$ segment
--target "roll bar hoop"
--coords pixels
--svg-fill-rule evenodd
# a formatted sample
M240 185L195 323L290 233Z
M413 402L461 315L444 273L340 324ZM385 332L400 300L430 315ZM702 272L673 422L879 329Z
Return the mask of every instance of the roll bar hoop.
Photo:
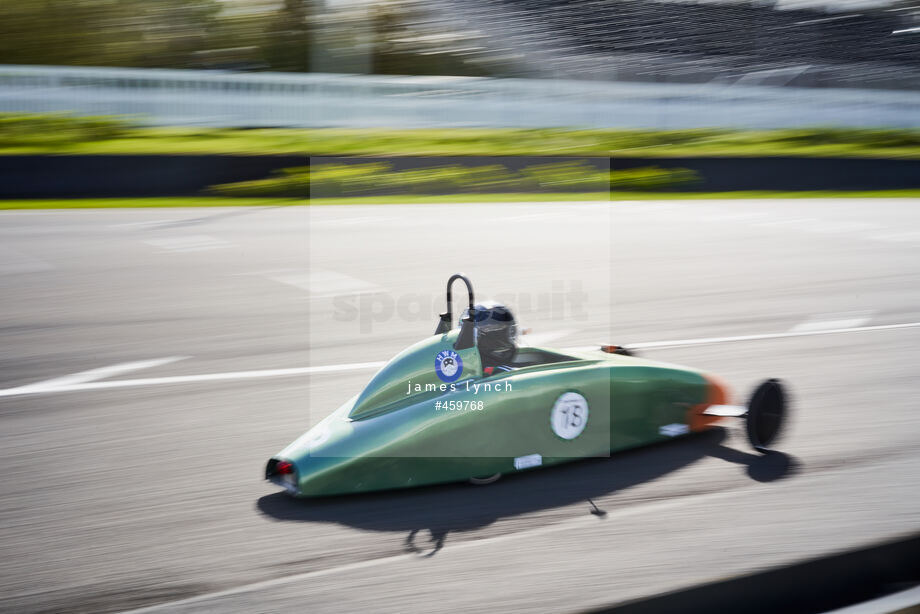
M466 286L468 294L468 314L463 318L460 334L453 349L464 349L475 346L474 325L475 320L474 295L472 285L468 277L461 273L456 273L449 278L446 288L446 295L447 311L440 314L440 318L434 334L443 334L451 330L453 321L452 300L452 284L458 279L462 280Z

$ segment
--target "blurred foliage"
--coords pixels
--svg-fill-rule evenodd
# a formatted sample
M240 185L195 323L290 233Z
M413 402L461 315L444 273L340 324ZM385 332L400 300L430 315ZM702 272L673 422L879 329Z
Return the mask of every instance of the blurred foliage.
M858 191L794 191L682 192L678 191L658 192L522 193L457 194L451 195L379 196L317 199L307 200L302 196L295 198L242 198L213 196L144 198L52 199L0 200L0 209L33 209L195 207L273 206L376 204L418 204L449 203L544 202L625 201L659 200L762 199L854 198L920 198L920 190L900 190Z
M584 161L566 161L528 166L517 172L499 164L479 166L446 165L405 170L393 170L393 164L382 162L348 164L336 163L284 169L271 178L213 186L210 192L224 196L257 197L346 197L351 196L526 192L603 192L612 187L625 191L669 190L687 186L698 181L696 173L687 169L665 169L653 167L613 171L596 168Z
M764 143L773 142L787 144L807 146L836 145L858 145L883 148L892 147L920 147L920 130L880 129L854 129L816 128L778 131L769 135L764 138Z
M476 52L485 50L477 44L478 33L446 30L442 32L435 31L435 22L424 14L424 3L413 0L379 0L369 4L369 20L372 42L372 64L369 72L376 74L433 75L484 76L501 72L501 67L493 64Z
M609 190L614 191L671 191L688 188L701 183L701 178L697 172L687 168L672 168L664 169L656 167L646 167L633 169L615 170L610 172Z
M86 0L8 0L0 3L0 64L23 64L304 71L410 74L485 74L486 69L471 58L469 39L447 40L431 32L431 25L422 26L424 3L419 0L377 0L366 3L329 4L319 0Z
M308 72L311 66L311 46L315 41L314 22L312 18L316 9L315 2L308 0L284 0L283 6L268 20L264 39L261 44L262 55L268 67L274 70Z
M107 117L72 117L64 115L24 115L0 113L0 144L10 147L35 146L58 146L83 142L116 139L124 135L128 129L127 124L120 120Z
M117 66L194 66L195 53L207 48L209 39L218 27L217 17L222 5L216 0L16 0L0 3L0 63L20 64L106 65Z
M171 154L296 154L320 156L385 156L518 155L584 157L621 156L659 158L683 156L796 156L920 158L920 130L808 128L771 131L690 130L653 131L649 130L478 129L399 130L377 129L299 129L143 128L132 124L129 118L85 118L56 115L30 115L0 114L6 128L0 131L0 153ZM89 124L100 127L89 131Z

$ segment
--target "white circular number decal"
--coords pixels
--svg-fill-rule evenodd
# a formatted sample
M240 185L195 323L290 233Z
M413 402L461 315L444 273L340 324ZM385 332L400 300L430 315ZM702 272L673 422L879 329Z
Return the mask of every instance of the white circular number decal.
M574 439L582 433L586 426L589 414L588 402L581 394L574 392L566 392L557 399L552 409L551 424L553 431L562 438L568 440Z

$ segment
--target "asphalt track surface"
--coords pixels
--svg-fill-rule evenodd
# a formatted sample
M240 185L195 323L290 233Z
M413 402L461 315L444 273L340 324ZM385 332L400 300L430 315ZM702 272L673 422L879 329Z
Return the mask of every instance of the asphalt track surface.
M24 211L0 213L0 610L8 612L103 612L145 608L158 612L273 612L295 608L316 612L573 611L640 598L860 546L920 529L920 417L917 357L920 344L920 202L914 200L745 201L404 206L253 209ZM471 275L479 295L506 298L537 341L560 347L779 334L768 338L646 349L645 356L708 369L732 383L740 402L763 377L781 377L789 383L797 412L778 454L762 457L748 449L741 430L731 427L649 448L511 477L485 487L462 484L313 501L290 499L261 479L266 459L361 388L374 372L372 365L433 331L445 277L459 269Z

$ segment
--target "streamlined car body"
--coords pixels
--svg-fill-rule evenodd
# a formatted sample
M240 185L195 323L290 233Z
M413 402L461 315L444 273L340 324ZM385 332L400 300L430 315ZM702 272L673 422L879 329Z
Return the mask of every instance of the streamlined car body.
M413 345L390 360L361 391L268 461L265 477L298 497L334 495L461 481L491 481L499 476L646 445L707 429L728 416L747 417L750 442L761 451L776 438L785 412L785 395L779 382L770 379L757 389L748 408L728 406L729 390L718 378L694 369L639 358L616 346L599 346L593 351L559 351L542 347L518 347L511 358L499 366L484 366L483 337L478 334L471 283L460 274L448 281L448 310L441 317L436 334ZM469 306L460 326L452 329L451 283L461 278L469 289Z

